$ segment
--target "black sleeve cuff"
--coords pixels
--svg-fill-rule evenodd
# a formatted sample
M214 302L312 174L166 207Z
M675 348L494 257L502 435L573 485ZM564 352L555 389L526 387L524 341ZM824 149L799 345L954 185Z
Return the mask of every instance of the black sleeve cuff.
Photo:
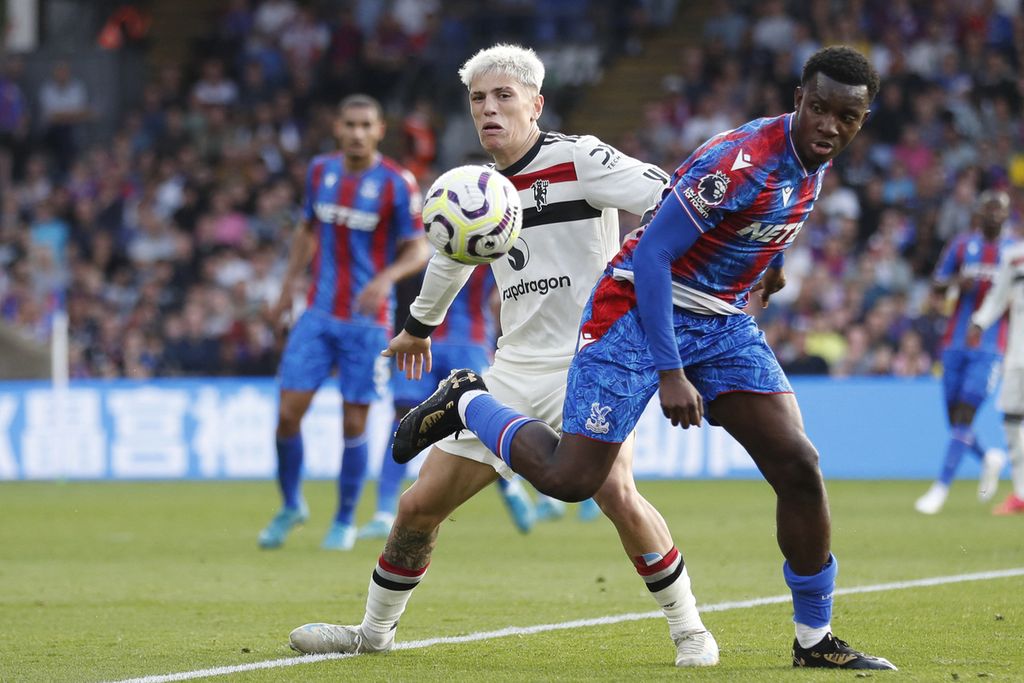
M410 314L407 318L403 329L411 335L418 338L428 338L436 328L438 326L432 326L422 323L416 319Z

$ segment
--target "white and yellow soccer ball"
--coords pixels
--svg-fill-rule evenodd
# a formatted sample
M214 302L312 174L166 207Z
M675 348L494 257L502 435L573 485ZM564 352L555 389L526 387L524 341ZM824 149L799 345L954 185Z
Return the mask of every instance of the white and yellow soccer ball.
M422 215L427 238L439 252L458 262L472 265L490 263L508 252L515 243L522 227L522 208L518 192L510 181L493 168L477 165L467 165L454 168L439 176L426 193Z

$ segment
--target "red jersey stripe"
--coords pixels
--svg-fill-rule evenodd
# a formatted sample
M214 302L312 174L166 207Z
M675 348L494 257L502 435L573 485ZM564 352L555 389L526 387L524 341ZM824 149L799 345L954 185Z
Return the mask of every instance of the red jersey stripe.
M577 176L574 162L565 162L532 173L512 176L510 179L517 190L523 190L530 187L534 182L541 179L545 179L552 183L576 181Z
M347 225L335 225L330 228L334 230L335 242L336 291L333 306L333 315L343 319L350 319L352 314L351 307L354 271L351 264L350 230ZM352 206L358 183L356 179L346 175L338 184L338 197L337 204L341 206Z

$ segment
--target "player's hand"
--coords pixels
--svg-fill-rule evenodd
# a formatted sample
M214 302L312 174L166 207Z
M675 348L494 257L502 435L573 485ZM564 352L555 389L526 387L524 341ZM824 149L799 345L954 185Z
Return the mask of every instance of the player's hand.
M356 298L355 305L357 311L364 315L372 316L378 311L385 300L391 293L394 284L389 278L377 275L361 290Z
M288 322L285 318L285 312L291 310L291 297L284 292L282 294L274 304L267 309L266 315L268 323L276 333L280 333Z
M428 373L432 370L431 342L429 338L416 337L403 330L390 340L386 349L381 352L382 356L395 358L398 370L404 372L407 379L414 380L420 380L424 372Z
M766 308L769 304L769 300L772 295L782 289L786 284L786 279L785 274L782 268L769 267L759 282L754 285L751 290L752 292L757 291L761 291L761 304L762 308Z
M673 426L680 426L686 429L692 426L699 426L703 415L703 405L701 395L685 376L682 369L659 372L659 397L663 413L671 422Z
M968 327L966 339L967 346L971 348L977 347L980 343L983 332L982 328L976 324L972 323Z

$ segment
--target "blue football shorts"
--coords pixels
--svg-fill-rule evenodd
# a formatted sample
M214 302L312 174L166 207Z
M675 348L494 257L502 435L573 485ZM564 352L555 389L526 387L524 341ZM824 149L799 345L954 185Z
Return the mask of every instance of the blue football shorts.
M282 390L315 391L330 376L333 369L337 368L339 388L344 401L357 404L369 404L385 395L390 373L390 359L380 356L389 339L389 331L386 327L345 322L319 310L308 309L300 317L290 332L280 363L279 378Z
M632 431L658 387L658 375L635 306L631 306L632 286L600 288L600 283L583 313L583 325L593 320L603 332L599 336L586 339L577 352L569 369L563 415L563 431L610 443L622 443ZM674 308L673 319L676 339L687 378L699 392L706 406L721 394L739 391L757 393L792 393L792 387L754 319L749 315L711 316L699 315ZM595 297L606 299L594 306Z
M481 373L488 367L491 361L491 352L489 346L479 345L452 344L444 342L438 342L431 345L432 363L431 373L425 373L420 380L408 380L404 373L392 367L391 388L395 405L408 408L415 407L436 390L439 382L448 376L453 369L468 368Z
M994 392L998 382L1002 356L994 352L971 349L948 349L942 354L943 372L943 388L947 405L966 404L977 408Z

